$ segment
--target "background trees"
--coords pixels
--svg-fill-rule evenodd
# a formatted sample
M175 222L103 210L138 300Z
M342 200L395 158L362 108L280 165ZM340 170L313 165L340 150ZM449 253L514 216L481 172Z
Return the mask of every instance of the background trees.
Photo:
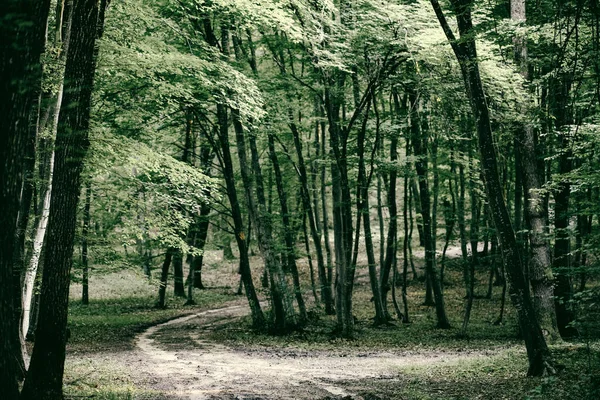
M199 289L204 247L227 246L234 234L240 275L256 328L283 332L310 324L305 290L309 287L326 314L336 314L337 335L354 337L353 293L365 251L376 325L392 322L391 303L398 319L409 323L408 269L419 246L424 249L423 287L425 304L435 306L438 328L450 328L444 301L444 275L449 245L459 247L467 297L461 333L467 336L470 311L480 292L507 278L529 354L531 375L553 370L546 341L576 334L575 294L594 296L596 278L598 98L598 11L596 2L538 2L534 10L522 2L496 4L474 1L429 2L319 1L119 1L67 0L50 3L8 2L2 9L2 69L7 97L0 105L5 117L1 125L3 227L0 282L2 314L14 316L2 320L2 381L13 395L24 376L20 338L37 324L32 362L22 396L60 396L66 334L67 296L78 226L83 226L84 259L108 259L115 268L134 265L151 278L154 267L162 265L157 305L164 308L170 265L174 264L175 290L192 304L195 286ZM263 274L272 312L265 314L253 277ZM296 261L305 252L310 258L310 282L304 281ZM33 296L38 259L43 260L39 302ZM251 265L249 256L256 247L264 265ZM489 274L489 287L478 287L480 273ZM80 191L85 190L85 205L77 206ZM402 298L396 297L396 285L402 285ZM56 372L50 377L39 373L48 369Z

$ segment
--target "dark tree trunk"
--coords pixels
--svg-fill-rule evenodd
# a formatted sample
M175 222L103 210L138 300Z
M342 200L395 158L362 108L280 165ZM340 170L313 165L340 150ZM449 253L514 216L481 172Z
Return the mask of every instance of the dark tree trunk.
M398 214L396 200L396 195L397 173L396 165L398 158L398 133L393 132L390 141L390 162L393 166L389 172L389 184L387 192L387 200L389 212L389 220L385 253L384 262L381 266L380 277L381 292L382 305L386 316L390 314L387 308L387 294L389 290L389 272L396 261L397 257L397 238ZM401 104L396 92L393 96L396 118L400 120L404 105L405 101ZM397 284L394 280L393 285Z
M557 183L557 188L554 193L554 222L555 240L553 252L553 270L555 274L555 284L554 289L557 323L558 329L563 338L576 335L576 329L569 326L573 319L573 315L570 304L572 295L571 268L571 250L569 228L569 206L571 194L571 184L567 176ZM570 103L571 77L564 74L551 80L549 91L550 95L550 106L555 118L555 129L559 132L559 147L561 151L558 161L558 173L563 176L571 172L573 168L573 153L570 148L568 135L559 131L570 128L566 126L573 123Z
M108 1L82 0L74 2L72 20L73 29L71 34L65 70L65 86L63 104L60 114L56 142L55 165L53 180L53 188L44 258L44 267L39 318L36 334L36 340L26 381L23 388L22 397L28 399L61 399L67 335L67 319L70 276L75 236L76 218L83 164L89 145L88 137L91 101L97 57L96 38L102 34L105 10Z
M409 95L411 114L410 123L411 137L415 158L415 167L417 172L420 195L420 205L423 224L423 236L425 251L425 261L426 279L429 279L434 293L437 322L437 327L444 329L450 328L450 324L446 315L444 300L435 265L435 248L433 248L432 234L432 224L430 210L430 194L427 179L427 150L425 146L427 142L426 138L422 136L419 120L418 109L419 105L416 93L411 91Z
M88 241L90 221L91 193L91 182L88 177L88 181L86 182L84 199L85 199L83 215L82 238L81 248L82 268L82 304L87 305L89 304L89 270Z
M24 373L19 336L20 288L20 271L16 270L13 261L19 250L14 246L20 209L29 209L29 205L22 201L27 199L20 195L26 180L28 159L31 155L32 145L35 141L37 113L42 71L40 57L44 49L46 23L49 10L50 1L40 1L12 0L3 2L0 6L0 13L3 17L0 27L0 87L2 95L0 101L0 165L0 227L0 286L4 289L0 291L0 328L0 387L7 398L18 398L18 382L23 379ZM13 18L3 18L9 15Z
M183 257L181 250L177 250L173 256L174 282L174 295L178 297L186 297L185 284L184 286Z
M475 170L472 150L472 146L469 145L469 169L470 175L469 182L469 186L471 209L471 222L469 235L470 237L471 259L469 263L464 264L465 288L466 286L467 299L461 332L461 335L466 336L475 294L474 295L475 275L475 268L479 266L479 255L478 251L479 235L479 229L480 213L481 207L475 191L475 180L478 175Z
M352 312L352 289L354 274L354 270L351 260L353 230L352 225L352 206L347 167L347 130L341 126L340 113L343 102L340 95L344 80L343 73L336 80L336 87L334 91L328 86L325 91L325 101L329 123L330 145L333 155L333 161L331 165L332 181L334 233L336 274L336 313L339 331L343 337L352 337L354 333L354 322Z
M156 307L162 309L166 308L166 289L168 282L168 277L170 266L172 262L173 256L177 250L174 248L169 248L166 252L165 256L161 270L160 282L159 287L159 298Z
M368 268L375 312L374 324L379 325L384 324L388 318L384 310L382 300L377 271L377 264L374 253L374 248L371 231L369 209L369 190L370 179L372 175L372 165L370 175L368 178L365 163L365 144L367 124L369 112L369 105L363 118L363 123L357 139L357 153L359 157L358 174L358 186L357 191L360 195L358 198L358 214L362 217L364 228L365 247L368 261ZM359 232L356 232L356 238L359 238Z
M330 315L334 313L333 298L331 288L331 282L327 278L327 272L325 268L325 263L321 243L321 239L318 232L315 219L312 208L308 186L308 179L300 137L297 127L290 112L289 119L290 129L292 133L298 161L298 173L301 184L301 194L302 204L307 215L310 230L317 257L317 266L319 282L321 287L321 291L322 299L325 305L325 312ZM325 234L328 231L324 229Z
M234 232L240 255L239 271L241 276L240 289L243 284L250 308L254 328L259 329L264 329L266 323L264 315L257 296L252 278L248 252L248 242L249 232L245 232L242 214L235 183L235 177L230 147L229 137L227 105L218 103L216 107L217 109L218 130L217 134L219 146L221 151L221 162L234 225ZM202 21L204 30L205 39L210 46L217 47L217 40L212 27L210 19L207 18ZM224 257L232 255L228 240L225 240Z
M523 264L503 194L503 189L499 178L498 167L490 121L490 117L479 71L475 41L471 16L472 0L451 0L457 19L461 41L456 41L453 33L445 18L437 0L431 0L431 4L459 62L467 94L469 98L474 119L477 123L478 140L484 180L487 196L502 249L504 266L510 283L511 298L516 309L520 327L526 345L529 363L528 375L537 376L555 372L552 364L551 355L535 313L523 272Z
M217 104L217 115L219 122L219 130L218 137L220 145L222 157L223 171L234 224L235 236L239 250L240 262L240 271L241 277L252 314L253 326L258 329L264 329L265 325L265 318L258 299L252 279L250 264L248 256L247 239L246 233L244 228L242 215L235 184L235 178L228 136L227 111L226 106L221 104Z
M209 214L211 209L208 203L202 204L200 214L195 221L194 246L201 253L198 255L194 255L191 262L190 267L191 282L189 282L188 293L188 303L192 300L192 288L201 289L205 288L202 281L202 272L204 256L204 250L207 239L210 222ZM214 154L209 146L203 146L200 151L200 161L203 171L206 175L210 175L210 166ZM231 248L228 245L230 253Z
M198 289L204 289L205 287L202 280L202 274L204 255L204 248L206 243L210 222L209 218L210 208L209 204L202 204L201 211L197 221L197 227L195 245L196 249L202 253L198 255L193 256L190 268L192 273L192 287Z
M309 266L311 285L311 289L316 303L319 307L320 300L316 290L316 284L312 256L310 251L309 238L307 226L306 221L306 212L303 216L302 224L305 248L306 253Z
M269 152L274 171L276 184L280 205L281 214L284 232L285 250L285 260L287 263L287 269L291 272L293 281L296 300L299 310L301 324L305 324L307 320L307 312L301 289L298 271L295 259L295 250L293 233L290 218L290 212L288 208L287 195L283 183L283 179L277 155L275 151L274 138L270 133L268 139Z
M238 113L235 109L232 113L235 132L240 169L244 186L249 214L253 224L256 228L257 240L269 277L272 304L273 308L275 330L282 332L290 325L294 325L293 307L288 302L287 286L283 272L275 254L270 221L266 211L266 203L257 151L251 149L252 165L251 168L247 160L245 133ZM253 137L248 138L252 144Z
M440 273L440 284L443 291L444 286L444 273L446 261L446 254L456 223L456 216L457 212L456 207L456 196L454 187L452 183L454 179L452 176L448 178L448 188L451 200L445 200L444 205L444 217L446 228L445 241L442 254ZM451 149L450 160L451 175L456 175L456 164L454 158L454 151Z
M403 194L403 224L404 228L403 247L403 270L402 295L404 307L403 320L404 323L410 323L410 320L408 310L407 294L409 258L409 229L408 208L410 207L409 202L409 196L408 175L405 171L404 177ZM409 147L407 142L407 148Z

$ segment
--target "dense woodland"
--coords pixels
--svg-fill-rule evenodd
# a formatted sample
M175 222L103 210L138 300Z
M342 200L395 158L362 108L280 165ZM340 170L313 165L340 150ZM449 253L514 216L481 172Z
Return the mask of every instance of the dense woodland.
M600 325L600 207L600 6L597 0L406 0L10 0L0 3L0 194L0 388L5 399L62 399L70 281L82 282L82 304L89 303L88 280L95 264L110 270L133 268L157 279L157 307L165 308L168 284L190 306L201 291L204 249L221 249L225 258L239 261L239 292L246 296L254 330L282 335L310 327L313 312L335 316L335 336L355 338L354 294L359 261L365 259L373 325L399 328L412 322L411 289L424 292L421 301L435 310L434 329L457 329L460 337L469 337L472 304L501 286L489 318L501 325L510 307L526 350L529 377L560 374L563 367L553 356L553 346L567 341L596 340ZM446 278L452 265L460 273L464 306L459 320L449 320L445 304ZM298 260L307 257L310 273L299 272ZM260 256L261 263L249 262L252 252ZM258 297L266 291L268 303Z

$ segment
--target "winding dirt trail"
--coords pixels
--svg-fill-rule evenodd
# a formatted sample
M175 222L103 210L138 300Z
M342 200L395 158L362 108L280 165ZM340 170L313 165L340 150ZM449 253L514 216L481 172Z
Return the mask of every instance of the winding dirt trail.
M429 364L452 363L464 358L485 357L484 353L420 353L370 352L366 353L352 352L342 354L323 351L311 352L295 348L254 350L229 347L209 341L204 337L206 332L225 320L235 319L247 313L247 306L235 305L229 307L211 310L175 319L148 329L137 337L136 344L145 362L139 366L161 383L160 390L173 397L187 399L364 399L356 393L350 392L348 382L369 379L399 380L401 367Z

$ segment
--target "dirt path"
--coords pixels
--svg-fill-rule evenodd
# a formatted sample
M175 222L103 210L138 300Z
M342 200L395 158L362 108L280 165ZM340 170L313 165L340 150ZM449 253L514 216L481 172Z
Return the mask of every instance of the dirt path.
M190 316L185 316L150 328L137 337L136 343L144 361L139 367L145 369L144 373L155 378L161 390L171 397L189 399L364 399L355 393L349 392L344 382L371 379L399 380L400 368L415 365L450 363L466 358L485 357L484 353L423 353L419 354L386 352L351 352L347 354L331 353L323 351L311 352L295 348L250 350L242 348L232 348L209 341L204 337L206 332L224 321L240 317L247 312L247 305L237 305L229 307L201 312Z

